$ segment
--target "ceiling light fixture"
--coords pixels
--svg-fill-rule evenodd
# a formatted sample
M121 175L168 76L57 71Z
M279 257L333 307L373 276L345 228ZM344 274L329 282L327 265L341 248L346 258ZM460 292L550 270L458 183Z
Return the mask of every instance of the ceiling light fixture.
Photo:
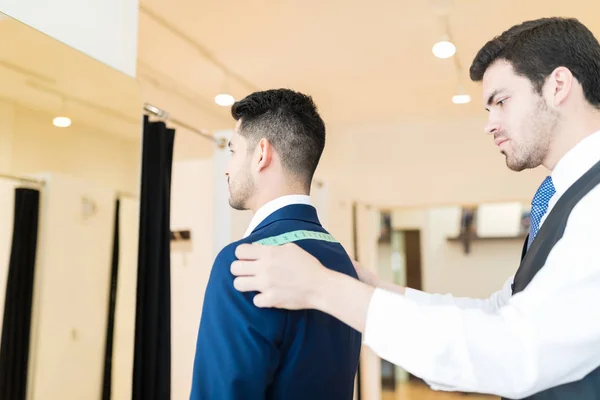
M455 104L466 104L470 102L471 100L470 96L467 94L457 94L452 97L452 102Z
M53 119L53 125L60 128L65 128L70 126L71 124L71 119L67 117L57 117Z
M224 93L222 93L215 96L215 103L220 106L224 107L233 105L235 101L234 97L232 95Z
M446 39L435 44L432 49L433 54L438 58L443 59L449 58L453 56L456 52L456 48L454 44Z

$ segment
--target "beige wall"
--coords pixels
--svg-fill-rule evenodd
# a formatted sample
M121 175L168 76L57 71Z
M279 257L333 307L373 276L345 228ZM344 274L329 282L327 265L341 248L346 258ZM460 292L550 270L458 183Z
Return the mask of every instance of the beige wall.
M137 292L138 242L139 216L139 203L137 199L123 197L120 201L119 242L119 262L118 281L116 298L114 334L113 341L112 378L112 400L130 400L132 391L132 374L134 357L136 301Z
M39 176L46 182L41 192L40 219L34 288L30 351L28 399L35 400L98 398L102 392L110 279L112 261L114 218L116 194L114 190L69 176L57 174L44 174ZM137 266L138 204L135 199L122 199L120 220L119 267L119 278L115 316L113 359L113 399L131 398ZM3 234L2 248L6 247ZM6 214L3 206L0 216ZM6 190L0 190L0 195L5 194Z
M213 226L214 220L213 209L213 167L211 159L175 162L173 167L171 229L190 229L192 237L191 243L173 243L171 257L172 335L172 399L176 400L189 398L192 380L193 364L195 353L197 336L205 291L214 259L213 254Z
M389 208L405 207L442 206L457 204L498 201L529 200L548 172L540 168L534 171L512 172L506 167L504 158L493 143L492 138L483 133L485 118L481 118L442 118L430 120L402 121L392 124L375 124L360 126L328 127L328 140L319 172L325 179L345 187L352 196L362 203Z
M12 103L0 100L0 172L21 175L49 171L66 174L118 190L135 193L139 191L139 169L141 153L141 119L140 123L140 134L136 140L129 139L83 125L74 117L71 128L57 128L52 125L53 115L34 110Z
M314 182L311 192L311 200L317 211L319 219L324 228L342 244L348 254L353 258L354 253L353 242L353 205L352 198L342 189L324 180L317 178Z
M490 295L501 288L507 278L514 274L518 266L523 242L518 239L508 239L473 242L470 254L464 254L462 244L446 241L447 237L454 236L458 233L460 214L460 207L439 207L429 209L395 210L392 217L393 228L398 230L407 229L421 229L423 289L428 292L437 293L451 293L455 295L482 298Z
M103 367L113 234L115 191L64 175L53 174L44 176L46 183L41 196L39 237L33 302L29 390L29 399L73 399L96 398L102 387ZM93 204L95 211L89 214L85 212L85 204Z
M6 172L10 172L12 165L12 152L15 118L16 116L15 105L7 103L0 100L0 171Z

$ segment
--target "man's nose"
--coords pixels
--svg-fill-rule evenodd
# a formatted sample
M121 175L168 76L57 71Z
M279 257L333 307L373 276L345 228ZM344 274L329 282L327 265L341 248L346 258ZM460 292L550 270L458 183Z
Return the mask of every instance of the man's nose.
M494 134L500 131L500 124L496 121L494 121L490 119L486 125L485 124L484 131L488 134Z

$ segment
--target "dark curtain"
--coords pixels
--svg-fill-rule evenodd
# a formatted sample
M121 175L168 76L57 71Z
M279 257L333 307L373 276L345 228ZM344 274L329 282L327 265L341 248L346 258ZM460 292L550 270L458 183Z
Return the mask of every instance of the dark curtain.
M119 258L119 229L120 207L120 202L117 198L116 202L113 239L113 245L110 289L109 296L108 317L106 341L104 372L104 376L102 400L111 400L112 380L112 363L114 332L114 324L116 300L118 278Z
M32 303L37 242L40 194L38 190L23 188L17 188L15 194L13 233L6 291L0 352L0 399L22 400L26 398Z
M146 115L144 119L139 236L137 298L133 382L133 400L159 400L170 399L171 349L170 280L170 201L172 162L175 131L167 128L163 122L151 122Z

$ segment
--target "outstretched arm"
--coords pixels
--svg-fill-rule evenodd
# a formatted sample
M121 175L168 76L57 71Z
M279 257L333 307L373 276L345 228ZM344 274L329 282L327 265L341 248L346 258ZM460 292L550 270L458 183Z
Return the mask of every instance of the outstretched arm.
M493 394L511 398L518 398L579 379L600 365L600 320L580 311L600 301L600 264L591 237L578 237L571 241L564 239L556 246L553 254L565 254L547 262L526 290L512 297L504 307L492 313L479 309L463 309L455 305L421 305L399 294L371 287L352 278L324 268L316 259L293 244L278 247L248 246L238 247L237 254L241 261L232 264L231 269L237 277L234 284L239 291L259 291L253 300L257 306L293 309L313 308L328 313L364 333L364 342L379 355L423 379L436 389ZM564 268L563 261L569 259L569 268Z

